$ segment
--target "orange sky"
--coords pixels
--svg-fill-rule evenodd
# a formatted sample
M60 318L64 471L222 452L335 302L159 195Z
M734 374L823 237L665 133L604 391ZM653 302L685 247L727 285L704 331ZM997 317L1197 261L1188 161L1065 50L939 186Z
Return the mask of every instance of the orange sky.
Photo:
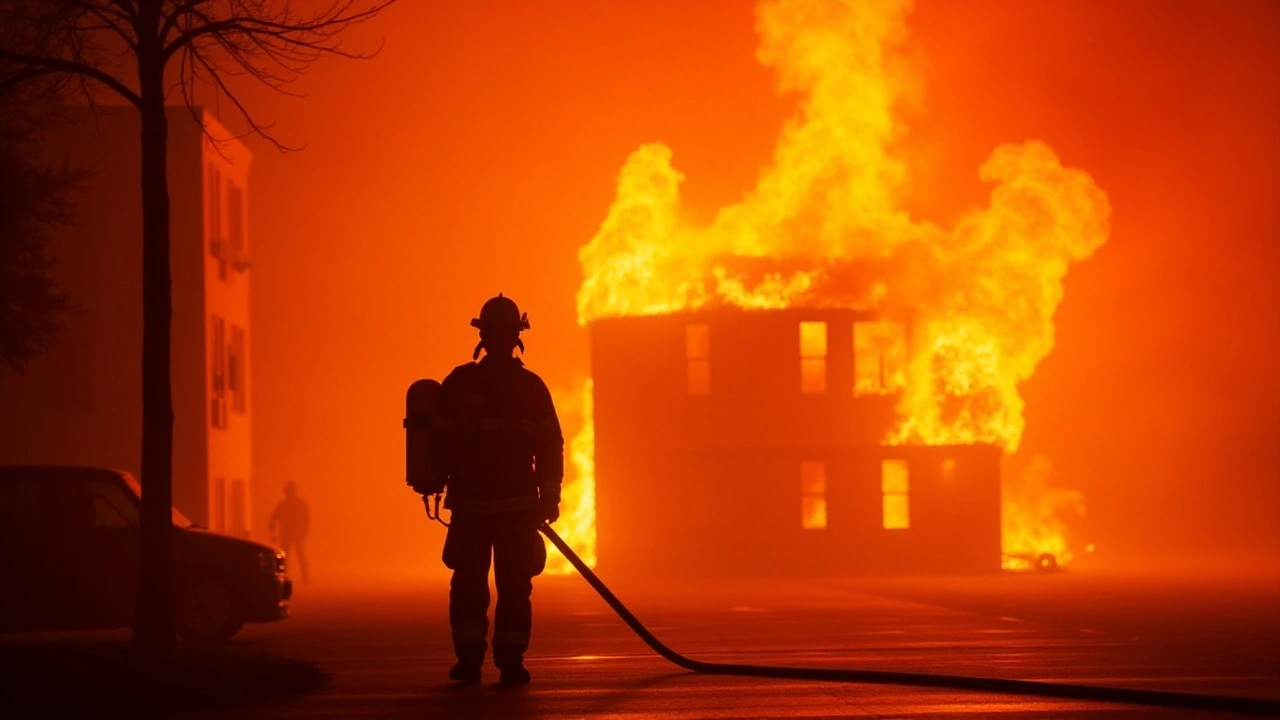
M531 315L528 362L555 388L588 374L586 333L575 325L578 248L592 236L612 199L616 172L640 143L661 140L673 148L685 206L709 215L751 187L796 99L775 94L772 74L755 61L754 19L750 2L406 2L352 35L356 46L386 45L373 61L322 63L298 84L301 101L246 87L244 97L285 141L308 148L285 156L257 141L251 192L255 444L258 526L286 479L296 479L313 505L315 566L435 571L442 532L429 526L402 480L402 396L411 379L441 375L469 358L475 335L466 323L489 295L506 291ZM987 197L976 170L997 143L1046 140L1068 165L1086 169L1109 195L1114 209L1111 240L1091 259L1071 269L1058 319L1057 347L1025 388L1027 425L1021 456L1042 453L1053 461L1057 482L1083 489L1090 513L1083 531L1119 556L1280 545L1280 290L1280 5L1264 2L920 0L910 22L926 85L924 105L909 116L912 212L943 224Z

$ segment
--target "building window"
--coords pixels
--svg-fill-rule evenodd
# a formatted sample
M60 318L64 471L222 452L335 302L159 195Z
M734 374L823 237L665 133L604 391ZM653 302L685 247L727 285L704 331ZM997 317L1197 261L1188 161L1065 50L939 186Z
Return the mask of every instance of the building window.
M801 465L801 521L803 529L822 529L827 527L826 475L826 463L819 461L803 461Z
M209 521L211 529L217 532L225 532L226 528L226 483L224 477L216 477L213 483L211 508Z
M215 428L226 428L228 423L226 398L227 392L227 353L225 333L225 320L215 314L211 319L212 343L211 341L212 363L211 425Z
M801 392L805 394L821 394L827 391L827 323L818 321L806 321L799 324L800 357L801 369Z
M888 529L906 529L910 527L909 508L909 474L907 461L900 459L887 459L882 461L883 528Z
M855 378L854 391L856 396L893 394L904 390L906 382L906 338L905 327L902 323L879 321L875 322L859 322L854 324L854 338Z
M227 259L230 253L224 233L223 220L224 213L223 192L223 178L219 170L212 163L208 169L207 207L210 249L211 255L218 261L219 279L226 280L228 276L228 263Z
M242 264L247 256L243 191L233 183L228 183L228 234L230 243L231 259L237 270L243 270Z
M229 534L240 536L248 536L247 511L246 484L243 479L233 479L230 488L229 513Z
M230 394L232 411L238 414L245 414L247 409L246 364L246 342L244 329L232 324L231 341L228 351L227 381Z
M710 332L709 325L703 324L693 324L686 327L686 337L687 393L692 396L704 396L710 394Z

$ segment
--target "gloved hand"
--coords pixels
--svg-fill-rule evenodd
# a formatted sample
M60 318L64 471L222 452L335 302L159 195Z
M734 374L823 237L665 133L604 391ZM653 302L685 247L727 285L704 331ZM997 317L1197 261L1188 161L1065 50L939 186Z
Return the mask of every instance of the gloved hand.
M553 523L559 518L560 514L558 506L558 499L554 500L548 499L540 502L540 516L549 524Z

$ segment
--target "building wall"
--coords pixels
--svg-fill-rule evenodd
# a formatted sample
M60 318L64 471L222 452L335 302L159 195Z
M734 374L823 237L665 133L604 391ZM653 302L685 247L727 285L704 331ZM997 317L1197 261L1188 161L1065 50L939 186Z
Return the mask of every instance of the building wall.
M78 308L56 345L21 374L0 371L0 462L95 465L124 469L140 478L141 426L141 352L142 328L140 161L138 120L134 109L119 107L55 130L45 143L49 161L84 168L89 174L77 193L73 224L53 231L50 250L56 261L55 274ZM171 209L171 266L173 283L172 380L174 417L174 504L197 523L209 525L210 432L209 411L206 278L205 139L186 109L171 109L168 168ZM241 443L216 451L237 456L249 453L247 427ZM247 326L247 287L242 306L234 310ZM247 154L237 142L231 146L246 156L243 166L247 174Z
M894 423L894 374L906 356L907 326L896 328L897 340L868 356L868 333L888 328L875 317L848 311L792 311L747 312L726 310L688 315L602 320L591 326L595 407L598 551L602 567L653 573L979 572L1000 569L1000 450L993 447L888 447L880 444ZM823 323L826 343L802 339L801 323ZM906 487L893 488L894 470L905 473ZM871 389L869 377L885 385Z
M249 281L248 187L251 156L240 143L218 143L204 137L199 145L204 208L201 246L204 312L203 405L208 450L206 471L209 481L207 497L209 528L234 534L249 535L251 522L250 491L252 457L250 352L252 339L250 330ZM216 121L206 118L216 128Z

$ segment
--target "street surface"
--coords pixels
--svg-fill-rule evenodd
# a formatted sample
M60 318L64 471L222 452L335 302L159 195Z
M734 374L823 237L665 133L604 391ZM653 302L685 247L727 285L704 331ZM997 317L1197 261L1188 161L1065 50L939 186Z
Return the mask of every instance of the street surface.
M711 662L910 671L1081 683L1280 699L1280 582L1214 578L1181 581L1068 574L932 579L774 579L651 583L603 578L653 632L680 653ZM331 688L315 694L233 712L237 718L453 717L464 718L707 718L738 717L975 718L1204 718L1210 713L916 688L694 675L653 655L579 577L543 577L536 580L534 641L526 662L535 680L528 687L502 688L490 663L480 685L456 686L445 680L452 659L443 581L376 590L354 587L300 588L291 619L281 624L248 627L237 640L266 650L315 660L335 674Z

